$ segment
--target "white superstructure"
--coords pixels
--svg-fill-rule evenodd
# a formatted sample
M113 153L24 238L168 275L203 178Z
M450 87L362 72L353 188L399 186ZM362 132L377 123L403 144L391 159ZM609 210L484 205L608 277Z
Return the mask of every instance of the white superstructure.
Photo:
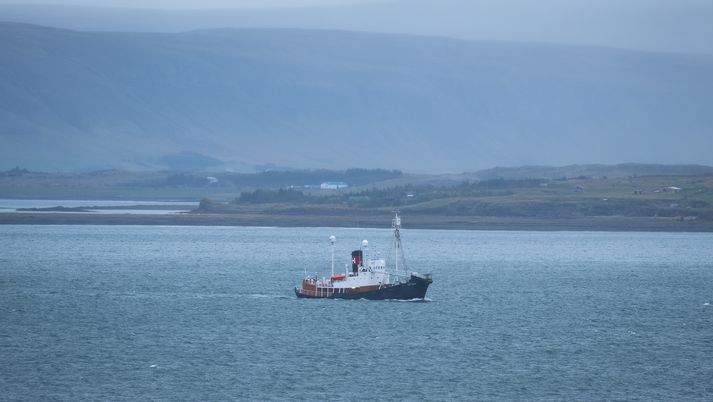
M369 253L369 244L368 240L363 240L360 249L352 252L351 270L348 264L345 274L334 274L334 246L337 239L333 236L329 237L332 255L332 274L330 278L304 277L301 289L295 289L297 297L320 298L358 298L362 297L371 299L402 298L423 298L428 286L432 281L430 276L407 271L400 236L401 220L397 212L392 222L394 237L392 248L394 252L394 269L387 269L386 259L378 258L371 259Z

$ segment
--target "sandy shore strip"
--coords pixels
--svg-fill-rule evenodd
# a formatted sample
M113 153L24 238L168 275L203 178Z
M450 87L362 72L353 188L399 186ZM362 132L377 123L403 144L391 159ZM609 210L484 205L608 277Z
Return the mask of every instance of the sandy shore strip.
M25 213L0 213L0 224L81 225L173 225L216 226L265 226L288 227L351 227L384 228L386 222L390 222L391 216L386 214L358 215L333 214L323 215L258 213L252 214L214 214L192 213L162 214L97 214L75 213ZM592 217L568 219L509 218L430 215L415 215L407 217L405 228L475 230L521 230L544 231L641 231L690 232L713 232L713 222L697 220L691 221L683 221L673 218L649 217Z

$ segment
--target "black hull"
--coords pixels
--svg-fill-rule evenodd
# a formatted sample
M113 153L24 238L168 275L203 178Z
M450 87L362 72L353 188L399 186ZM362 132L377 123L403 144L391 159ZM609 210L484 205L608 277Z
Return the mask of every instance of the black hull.
M312 295L304 293L299 289L295 287L295 293L298 298L315 298L338 299L357 299L380 300L401 300L424 299L429 285L432 281L430 275L424 278L412 275L409 281L403 284L387 287L372 291L363 292L355 291L344 293L336 293L321 295Z

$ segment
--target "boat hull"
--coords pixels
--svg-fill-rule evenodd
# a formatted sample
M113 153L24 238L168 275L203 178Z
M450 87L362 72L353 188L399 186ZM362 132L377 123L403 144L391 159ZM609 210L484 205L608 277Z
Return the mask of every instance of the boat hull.
M295 293L298 298L315 298L338 299L357 299L380 300L401 300L424 299L428 287L432 281L430 275L424 277L412 275L408 282L396 285L374 289L370 288L365 289L355 288L325 288L314 290L310 290L295 288Z

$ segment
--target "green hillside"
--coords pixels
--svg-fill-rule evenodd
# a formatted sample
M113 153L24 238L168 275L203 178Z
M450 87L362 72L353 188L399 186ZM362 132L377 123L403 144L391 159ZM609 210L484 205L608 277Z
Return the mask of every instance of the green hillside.
M441 38L337 31L281 29L225 29L172 33L83 32L0 22L0 115L0 170L22 165L31 169L63 172L115 168L144 171L157 169L259 171L272 167L340 170L351 167L400 169L409 172L434 173L473 171L491 166L556 165L590 162L713 163L709 150L713 148L713 57L533 43L457 40Z
M307 215L330 214L340 211L344 213L370 215L387 213L395 209L412 216L444 216L546 219L550 220L595 217L670 218L691 221L713 221L713 175L697 176L643 176L623 178L601 178L595 179L583 177L556 180L538 179L505 180L498 179L473 183L465 182L456 186L410 185L389 188L315 195L292 189L270 190L257 190L243 194L232 202L222 203L204 199L198 212L232 214L248 211L270 214L303 214Z

